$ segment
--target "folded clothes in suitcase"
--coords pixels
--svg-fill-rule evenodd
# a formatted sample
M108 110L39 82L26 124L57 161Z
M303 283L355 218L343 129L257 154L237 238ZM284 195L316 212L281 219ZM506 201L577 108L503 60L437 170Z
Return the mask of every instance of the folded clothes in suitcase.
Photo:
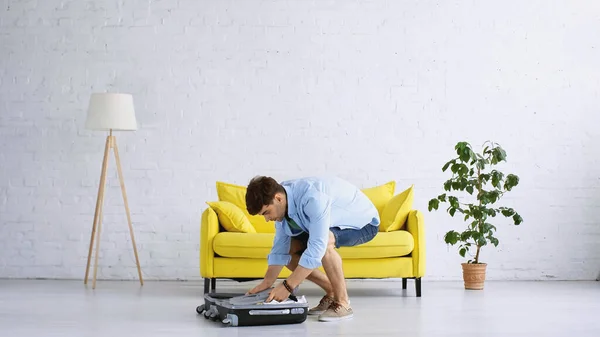
M269 293L272 289L268 289L252 295L219 293L209 293L204 295L204 304L197 307L196 311L207 319L218 320L228 326L254 326L261 325L294 324L301 323L306 320L308 312L308 304L303 295L299 300L294 296L290 296L290 299L280 302L274 301L266 303Z

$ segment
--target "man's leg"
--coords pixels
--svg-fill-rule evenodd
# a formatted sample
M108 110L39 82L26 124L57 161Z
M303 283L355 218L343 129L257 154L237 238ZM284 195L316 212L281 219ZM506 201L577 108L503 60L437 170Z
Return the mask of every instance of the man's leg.
M345 279L343 271L341 256L337 252L336 247L349 246L355 246L370 241L377 235L378 227L375 226L368 225L359 230L332 228L330 230L328 246L322 262L327 275L331 282L336 300L323 314L319 316L319 321L334 321L353 317L353 310L350 308Z
M325 291L327 296L334 298L334 294L332 285L326 274L315 268L307 278L310 281L318 285ZM298 265L301 256L301 252L306 248L304 242L296 239L292 238L290 246L290 250L291 258L290 263L286 266L290 271L294 271Z
M335 238L333 233L329 232L329 240L326 252L322 260L323 266L333 288L334 298L338 303L347 308L349 307L349 301L347 292L346 283L342 267L342 261L341 257L335 248Z

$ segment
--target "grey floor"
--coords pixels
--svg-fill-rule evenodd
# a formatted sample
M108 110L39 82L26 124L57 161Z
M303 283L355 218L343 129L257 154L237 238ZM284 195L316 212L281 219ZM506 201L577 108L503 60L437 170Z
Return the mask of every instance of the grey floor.
M327 335L364 336L368 333L379 336L564 336L570 334L579 337L600 336L600 282L487 282L485 291L465 291L461 282L423 282L423 297L415 298L413 283L409 281L408 290L402 291L399 281L349 281L349 291L355 314L353 319L341 322L323 323L310 316L303 324L261 327L224 327L220 323L207 320L195 313L196 306L201 303L203 287L202 282L146 282L142 288L135 282L99 281L95 290L79 281L0 280L0 336L7 336L203 336L264 336L269 333L278 336L302 336ZM244 292L255 283L222 282L218 284L219 291ZM314 285L305 282L300 291L313 303L322 295Z

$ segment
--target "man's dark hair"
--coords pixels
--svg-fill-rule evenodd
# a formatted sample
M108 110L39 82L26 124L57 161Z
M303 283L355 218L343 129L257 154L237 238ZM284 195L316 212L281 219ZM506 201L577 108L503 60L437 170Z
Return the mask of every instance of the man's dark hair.
M275 194L279 192L285 193L283 186L278 183L275 179L265 176L257 176L252 178L248 185L246 195L245 197L247 210L251 215L255 215L259 213L263 206L272 204Z

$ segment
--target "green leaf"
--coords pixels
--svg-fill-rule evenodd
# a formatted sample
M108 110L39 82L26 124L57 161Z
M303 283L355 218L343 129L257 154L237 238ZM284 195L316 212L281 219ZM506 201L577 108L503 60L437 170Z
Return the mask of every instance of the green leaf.
M477 159L477 154L475 152L471 151L470 152L470 161L471 159L470 165L472 165Z
M449 212L449 214L453 217L456 211L456 208L450 208L448 212Z
M437 210L439 206L439 200L437 199L431 199L429 202L428 206L428 210L431 212L433 210Z
M487 242L484 236L479 232L474 232L472 235L473 238L477 244L477 245L481 246L485 246L487 243Z
M520 225L523 221L522 217L517 213L515 213L514 217L513 215L514 224L516 225Z
M482 182L482 184L485 184L490 180L491 176L490 174L482 173L484 174L480 174L480 176L479 176Z
M501 161L506 161L506 153L500 146L496 147L492 150L492 157L491 162L492 164L496 164L500 162Z
M506 208L502 207L501 210L502 215L504 215L506 217L510 217L514 215L515 213L514 209L510 208Z
M457 243L459 238L459 233L455 231L452 230L452 231L447 232L444 238L445 242L448 244L449 244L453 245Z
M465 242L471 238L472 238L474 232L475 234L476 232L471 230L467 230L460 234L460 240Z
M499 242L497 238L489 236L491 237L488 238L492 244L496 247L498 246Z
M492 186L496 187L497 188L501 188L501 183L504 175L500 172L495 170L493 170L491 174L492 178Z
M461 247L463 248L460 248L459 252L460 256L464 258L466 254L467 250L465 247Z
M494 191L482 191L481 196L480 194L479 200L481 200L482 204L492 204L496 202L499 198L500 196L500 192L496 190L492 190Z
M451 207L458 208L460 207L459 202L457 197L453 196L449 196L448 199L451 206Z
M468 179L463 177L463 178L460 179L460 189L463 190L468 186L469 186L469 181Z
M466 189L468 193L472 195L474 191L474 187L471 185L467 186L466 185Z
M451 191L452 181L453 180L449 180L444 183L444 190L447 191Z
M499 156L498 156L500 160L505 161L506 161L507 154L506 154L505 150L504 150L500 147L498 147Z
M439 201L444 202L446 201L446 195L445 193L440 195L437 198Z
M463 176L468 175L469 171L469 169L467 165L463 164L462 163L459 170L459 174Z
M462 151L459 156L460 156L460 160L463 162L468 162L471 157L471 150L467 147L465 147Z
M489 223L484 223L483 226L483 231L486 232L490 232L490 234L492 230L495 231L497 230L495 226Z
M483 214L482 210L479 209L479 206L472 211L472 216L476 219L481 219L483 218Z
M456 162L455 161L454 159L449 161L443 166L442 171L445 172L449 166L450 165Z
M519 181L519 177L513 174L509 174L506 176L505 187L504 185L505 190L510 191L516 186L518 185Z
M458 154L461 154L458 152L460 152L469 145L467 142L461 141L456 144L455 149L456 149Z

